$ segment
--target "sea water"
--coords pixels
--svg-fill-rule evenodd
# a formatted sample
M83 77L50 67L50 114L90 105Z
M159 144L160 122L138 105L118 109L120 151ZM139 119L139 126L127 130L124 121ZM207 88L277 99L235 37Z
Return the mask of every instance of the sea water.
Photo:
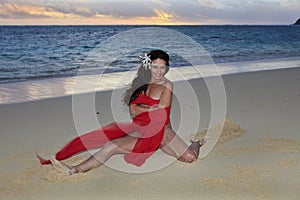
M8 103L31 100L56 96L71 94L75 77L78 75L78 71L84 63L86 68L95 68L95 65L87 65L86 60L92 51L110 38L125 31L137 28L143 28L148 26L0 26L0 103ZM221 73L225 74L251 71L264 70L261 65L249 65L245 66L234 64L229 67L225 63L269 60L283 58L296 58L300 56L300 27L288 25L265 26L231 25L213 25L209 26L155 26L177 31L191 38L203 47L216 65L221 66ZM138 56L144 54L143 50L130 55L125 55L123 60L117 60L113 62L101 72L105 74L101 85L96 90L111 89L118 86L112 80L129 73L133 78L132 71L140 67ZM190 63L178 55L170 53L171 57L170 65L188 77L197 76L197 72L190 67ZM96 72L92 70L86 70L85 76L87 80L99 79ZM114 48L127 48L125 42ZM155 33L149 33L149 37L155 37ZM170 41L162 41L162 47ZM82 88L81 92L85 92L89 88ZM277 65L269 68L285 67ZM48 90L45 86L52 88Z

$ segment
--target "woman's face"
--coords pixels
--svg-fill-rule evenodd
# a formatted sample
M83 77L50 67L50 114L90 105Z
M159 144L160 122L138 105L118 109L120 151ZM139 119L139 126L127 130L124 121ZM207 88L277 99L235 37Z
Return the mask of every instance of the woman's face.
M153 60L151 64L151 78L155 80L161 80L164 76L166 72L167 69L166 62L165 60L158 58L154 60Z

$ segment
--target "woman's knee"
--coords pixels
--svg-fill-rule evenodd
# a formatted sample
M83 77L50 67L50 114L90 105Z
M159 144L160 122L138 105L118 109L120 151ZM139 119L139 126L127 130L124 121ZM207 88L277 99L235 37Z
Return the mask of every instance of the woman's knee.
M102 149L105 151L109 152L111 156L112 155L115 154L119 154L128 153L128 152L130 148L130 144L129 143L131 142L118 140L116 141L108 142L104 145Z
M112 154L116 154L117 153L119 148L118 148L117 144L116 146L113 142L108 142L102 147L101 151L105 152L112 155Z

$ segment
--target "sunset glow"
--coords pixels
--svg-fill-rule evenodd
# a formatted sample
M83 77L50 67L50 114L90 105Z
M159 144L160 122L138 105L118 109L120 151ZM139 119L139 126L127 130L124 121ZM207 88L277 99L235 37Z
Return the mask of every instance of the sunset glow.
M111 1L105 0L100 1L90 0L63 0L57 1L51 0L47 1L35 0L25 0L21 1L7 0L3 0L0 4L0 24L5 25L22 25L26 24L41 25L65 25L70 24L74 25L109 24L159 24L163 25L194 24L287 24L291 23L298 18L298 9L300 6L300 1L294 0L265 0L259 1L207 0L159 0L121 1L115 0Z

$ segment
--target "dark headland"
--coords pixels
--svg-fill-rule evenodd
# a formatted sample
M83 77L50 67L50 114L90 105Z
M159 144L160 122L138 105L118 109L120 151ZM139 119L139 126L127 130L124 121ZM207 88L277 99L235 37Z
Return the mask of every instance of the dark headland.
M296 25L300 25L300 18L293 24Z

